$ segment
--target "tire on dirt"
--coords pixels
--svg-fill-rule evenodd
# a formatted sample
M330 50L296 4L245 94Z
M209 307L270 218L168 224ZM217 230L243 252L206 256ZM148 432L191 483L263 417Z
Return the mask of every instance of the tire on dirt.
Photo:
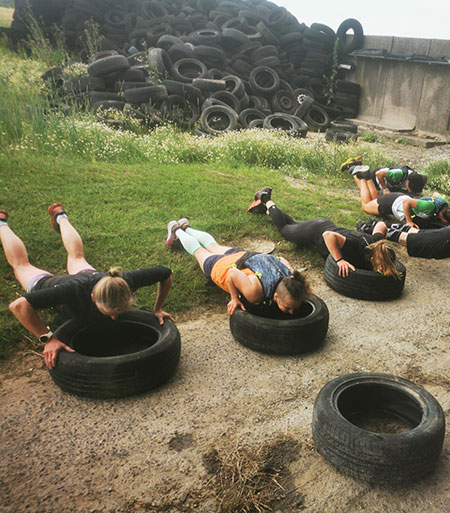
M445 418L441 407L435 398L422 387L400 377L387 374L371 373L356 373L338 377L327 383L319 392L314 405L312 425L312 435L317 449L321 455L340 471L356 478L373 483L403 485L420 479L433 471L441 452L445 431ZM388 420L396 419L409 428L405 431L392 433L378 432L379 427L370 428L366 421L383 419Z
M234 339L243 345L257 351L273 354L298 354L313 351L321 345L327 333L329 320L329 311L324 301L315 295L304 301L298 311L293 315L283 314L281 319L263 317L257 307L249 308L245 311L238 309L230 318L230 329Z
M339 276L339 267L330 254L326 259L324 273L324 279L328 286L337 292L345 296L357 299L377 301L382 301L400 298L402 294L404 287L406 276L406 268L400 261L396 261L396 267L401 276L401 279L396 279L392 277L387 277L375 271L358 269L354 271L350 271L349 275L345 277Z
M66 344L73 347L77 352L73 353L61 351L58 356L57 365L49 371L53 381L66 392L87 397L100 398L124 397L141 393L158 386L168 380L175 370L179 361L181 345L180 336L175 324L166 319L162 326L156 317L148 311L130 310L121 315L119 319L115 321L108 319L103 320L90 329L83 323L71 319L56 330L55 335ZM123 344L110 346L108 336L113 333L115 340L123 334ZM123 348L125 343L130 345L135 352L124 353ZM131 330L136 334L130 341L128 337ZM104 357L98 355L107 353Z

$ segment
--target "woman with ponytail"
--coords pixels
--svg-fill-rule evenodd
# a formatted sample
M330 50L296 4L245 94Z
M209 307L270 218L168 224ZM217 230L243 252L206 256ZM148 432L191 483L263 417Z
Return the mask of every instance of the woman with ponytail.
M11 266L18 281L26 291L25 295L12 302L9 307L12 312L22 324L44 344L44 356L46 365L51 369L55 366L59 350L74 351L55 337L49 327L45 325L35 310L55 307L66 318L77 318L86 324L106 316L114 320L132 305L132 292L139 288L159 283L153 312L162 325L166 318L173 320L171 315L161 310L172 284L172 270L162 266L126 272L114 267L106 273L95 270L85 259L82 239L70 222L61 202L49 206L50 221L52 228L61 235L62 242L67 252L67 275L57 276L36 267L29 262L26 248L23 242L11 229L8 224L8 213L0 208L0 239L8 262Z
M306 277L293 269L286 259L271 255L251 252L218 244L209 233L191 228L187 219L183 218L178 221L171 221L168 225L168 236L166 240L166 245L170 250L174 250L181 246L196 259L205 276L222 289L230 294L231 298L227 306L227 313L229 318L238 307L246 310L243 301L256 305L273 303L284 313L293 314L310 294L310 286Z
M248 209L249 212L268 214L284 238L302 248L312 245L316 247L322 257L326 259L330 253L339 266L339 276L348 276L350 271L357 269L375 270L386 276L391 276L400 279L395 263L396 257L394 250L390 248L385 239L386 235L386 225L382 222L377 223L373 230L373 235L336 226L332 221L324 218L317 218L301 222L297 222L279 209L271 199L272 190L269 186L255 193L254 200Z

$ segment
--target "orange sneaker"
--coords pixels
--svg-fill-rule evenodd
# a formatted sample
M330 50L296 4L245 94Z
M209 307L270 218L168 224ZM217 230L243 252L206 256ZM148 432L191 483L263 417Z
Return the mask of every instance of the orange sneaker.
M66 214L66 213L62 204L63 203L57 202L48 207L48 211L50 215L50 223L52 228L55 232L60 233L60 228L58 223L57 222L57 217L62 214Z

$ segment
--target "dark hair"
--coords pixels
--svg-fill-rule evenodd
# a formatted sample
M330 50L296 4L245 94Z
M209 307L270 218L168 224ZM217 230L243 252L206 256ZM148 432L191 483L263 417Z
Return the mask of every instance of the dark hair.
M443 206L439 213L442 217L444 221L450 224L450 208L448 204L447 204Z
M427 181L428 176L425 174L420 173L416 171L412 171L414 172L410 173L407 179L411 192L412 192L416 194L422 192L423 189Z
M277 288L277 292L280 293L279 287L282 285L284 286L284 291L282 287L281 295L284 295L284 292L289 294L293 299L301 302L306 299L311 295L311 286L308 278L297 270L296 270L289 276L287 276L282 279Z

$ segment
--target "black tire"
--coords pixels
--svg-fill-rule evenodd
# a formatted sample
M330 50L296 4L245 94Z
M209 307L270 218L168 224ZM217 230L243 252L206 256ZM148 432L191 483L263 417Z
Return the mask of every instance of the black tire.
M251 72L249 76L249 82L251 91L256 95L269 96L273 94L278 90L279 86L279 77L277 73L270 68L266 67L255 67Z
M211 94L210 97L212 99L216 99L222 102L227 105L237 113L241 112L241 104L238 98L233 94L228 91L225 90L221 91L217 91Z
M243 81L238 77L234 75L227 75L222 78L225 82L225 89L229 92L236 96L240 100L245 94L245 87Z
M212 105L203 110L200 117L200 122L202 130L207 133L213 135L218 135L236 128L238 123L238 116L236 112L226 105Z
M270 101L271 106L273 112L282 112L292 114L297 110L298 103L294 95L290 91L280 89L279 91L275 92Z
M163 383L173 374L179 361L181 345L180 336L176 326L170 321L166 320L162 326L152 313L136 310L131 310L121 315L118 321L107 319L89 327L75 320L70 320L57 329L55 334L58 338L78 351L74 353L60 351L56 365L50 372L53 381L65 391L71 393L87 397L104 398L124 397L144 392ZM123 344L110 345L109 336L116 341L122 334L125 338L132 327L138 334L135 339L126 341L132 345L135 352L123 353ZM118 348L115 356L113 348Z
M349 121L343 120L334 120L330 122L330 128L336 129L337 130L341 130L349 132L353 134L357 134L358 130L358 125Z
M98 91L92 91L90 92L89 93L89 98L92 105L98 102L109 101L107 100L112 101L110 100L116 101L123 102L123 98L118 94L114 92Z
M100 77L110 74L117 71L121 71L129 68L130 65L126 57L119 55L112 55L107 57L99 59L89 64L87 70L89 75Z
M329 311L324 301L317 296L313 296L304 302L295 315L283 314L283 319L278 319L263 317L261 313L257 314L257 307L252 308L252 312L239 309L234 312L230 319L230 329L234 339L243 345L257 351L274 354L298 354L315 350L321 345L327 333L329 320Z
M401 275L401 279L396 279L392 277L387 277L375 271L357 269L350 272L349 276L345 277L338 276L338 266L334 259L330 255L326 258L324 273L324 278L327 285L337 292L345 296L357 299L377 301L396 299L402 295L406 277L406 267L399 261L396 262L396 268Z
M260 110L252 108L248 108L243 110L242 110L239 115L239 120L241 124L244 128L249 128L249 124L255 119L259 119L263 121L266 116L266 114Z
M308 96L304 96L301 101L301 104L299 101L299 97L302 95L298 95L297 100L299 104L299 105L294 112L294 115L299 118L302 119L308 114L314 103L314 99L312 97Z
M149 48L147 57L150 70L157 74L160 77L165 78L171 75L172 69L172 62L169 56L166 51L161 48Z
M308 125L309 128L313 130L325 131L328 127L330 122L330 117L324 109L317 105L313 105L309 110L307 114L303 118Z
M350 18L343 21L338 28L336 34L339 39L339 49L342 54L347 54L354 50L361 48L363 45L364 39L364 35L362 26L360 22L355 19ZM347 33L349 30L353 30L353 38L350 40L347 39Z
M307 131L307 125L300 119L285 113L277 112L267 116L264 120L263 124L263 128L270 130L281 130L287 134L295 136L304 137Z
M156 85L152 86L128 89L124 91L124 95L125 99L128 103L136 104L145 103L152 99L162 99L168 96L166 87L162 85Z
M205 78L207 74L207 68L204 63L196 59L187 59L181 59L177 61L173 64L173 78L177 81L187 83L191 83L194 78Z
M226 84L224 80L216 80L205 78L194 78L192 81L192 86L196 87L202 91L211 92L225 90Z
M79 93L96 90L101 91L105 90L105 82L101 78L92 76L80 76L78 77L71 78L63 82L63 89L65 93L77 94Z
M404 485L422 478L433 471L440 455L445 433L445 418L441 407L434 397L422 387L400 377L387 374L369 373L356 373L338 377L329 382L320 391L314 403L312 426L312 436L319 453L340 471L356 478L373 483L384 484ZM367 420L377 420L374 414L380 419L402 421L409 429L403 432L385 433L367 425Z
M329 129L325 132L325 137L326 141L330 142L347 143L357 140L357 136L353 133L345 131L345 128Z

